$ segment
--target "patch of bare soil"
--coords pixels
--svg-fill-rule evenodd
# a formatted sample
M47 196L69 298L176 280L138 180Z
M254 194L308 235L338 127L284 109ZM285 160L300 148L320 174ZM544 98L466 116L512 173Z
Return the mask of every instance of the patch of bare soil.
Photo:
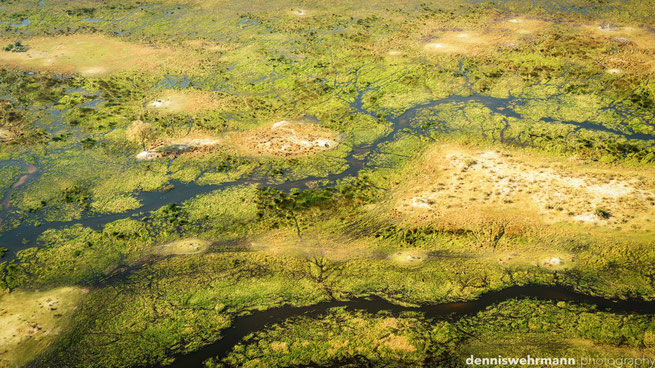
M336 133L321 128L315 124L306 122L286 121L281 121L261 129L232 135L227 139L237 150L250 155L256 155L286 157L294 157L312 155L327 150L331 149L337 146Z
M178 240L173 242L158 246L153 249L153 253L160 255L187 255L201 253L207 250L211 244L210 242L202 239L194 238L189 238Z
M12 52L0 50L0 65L32 70L43 70L61 73L78 73L88 76L96 76L109 74L115 71L156 70L168 65L190 66L195 65L196 61L194 57L178 50L141 44L125 42L117 38L100 35L79 34L63 36L35 38L23 41L30 47L26 52ZM0 39L1 43L9 43L9 40Z
M194 114L205 111L220 109L226 103L218 95L206 92L174 90L169 90L164 92L157 98L147 103L146 107L150 109L166 113L183 113Z
M427 155L419 173L420 183L409 183L400 187L396 194L398 211L411 216L430 218L458 218L468 221L477 214L499 214L537 218L546 223L562 222L601 225L629 225L635 228L653 229L650 219L655 218L655 195L651 184L645 184L633 177L624 177L614 172L584 169L565 170L556 162L540 161L531 157L495 151L474 151L454 146L445 146Z
M639 73L655 73L655 32L649 29L641 27L621 26L608 23L584 25L580 27L582 32L592 38L599 39L603 39L610 42L616 46L618 50L612 57L603 61L608 67L608 72L612 74L622 74L624 69Z
M504 38L501 34L489 32L485 33L478 31L445 31L441 32L437 32L433 40L424 45L426 51L445 54L460 54L471 55L483 53L492 45L499 44Z
M222 141L221 139L209 136L200 133L196 133L180 138L174 138L163 140L161 139L151 143L148 149L140 152L136 155L136 159L140 161L147 161L165 157L175 157L183 154L200 153L210 150L219 145Z

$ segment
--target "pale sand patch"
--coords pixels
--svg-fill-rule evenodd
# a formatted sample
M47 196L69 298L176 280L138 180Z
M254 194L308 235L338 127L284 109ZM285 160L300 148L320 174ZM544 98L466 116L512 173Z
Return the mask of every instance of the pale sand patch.
M69 320L72 312L76 309L83 296L88 290L75 287L64 287L45 291L24 291L16 290L0 297L0 366L21 366L34 357L45 348L50 345Z
M167 156L170 157L198 152L205 152L221 144L223 140L219 138L210 136L199 132L195 132L185 136L177 138L159 139L152 143L147 150L139 152L135 157L138 161L148 161Z
M422 263L426 260L428 256L427 252L421 249L404 249L401 251L395 252L390 255L389 259L396 264L404 266L409 266L418 265Z
M15 138L15 134L13 132L6 128L0 127L0 142L6 142L11 140Z
M410 343L407 336L399 336L392 334L385 338L383 344L390 349L394 351L411 352L416 351L416 347Z
M118 38L97 34L82 34L62 36L33 38L23 42L31 48L25 52L8 52L0 49L0 65L30 70L43 70L61 73L78 73L88 76L99 76L109 74L116 71L157 70L168 65L176 65L182 67L190 67L197 64L196 58L183 51L165 47L156 48L151 46L123 41ZM8 42L1 38L0 42Z
M162 245L156 247L152 249L153 254L164 255L188 255L200 253L204 252L208 249L211 244L211 242L202 239L194 238L189 238L187 239L183 239Z
M531 34L538 31L549 27L552 23L541 19L533 18L520 17L516 17L511 19L499 22L492 27L496 30L501 29L512 31L510 32L522 35Z
M579 27L583 33L592 37L608 39L623 44L628 44L633 45L640 49L653 51L655 48L655 33L647 28L612 25L613 26L588 24Z
M146 104L147 108L165 113L184 113L195 114L205 111L221 109L224 105L233 103L232 99L228 97L224 98L220 95L207 92L194 91L188 90L166 90L157 97Z
M420 176L422 184L406 183L398 188L396 211L413 216L458 219L469 222L474 213L502 213L531 218L536 216L546 223L566 222L573 223L589 223L598 225L639 224L652 228L653 224L647 220L655 217L655 209L650 201L655 197L653 187L628 178L621 178L609 172L588 174L584 168L578 172L563 170L554 162L540 162L536 160L493 151L476 152L448 145L427 155ZM606 212L609 216L598 217Z
M155 151L148 150L140 152L136 155L136 160L141 161L148 161L156 159L162 157L162 153Z
M487 29L479 30L437 31L426 31L433 40L423 45L424 49L429 52L433 52L443 54L455 54L474 55L498 51L499 48L515 48L525 41L525 35L530 34L548 27L552 24L545 20L530 18L513 18L515 19L504 20L492 23Z
M103 67L90 67L92 68L83 69L81 72L81 74L88 76L100 75L103 74L107 73L107 69Z
M240 133L234 133L226 137L226 141L234 146L237 150L247 154L286 157L294 157L314 154L337 147L336 133L321 128L315 124L306 122L290 121L283 120L261 129Z
M427 199L419 197L416 197L412 198L412 207L419 208L421 208L430 210L433 208L432 207L430 203L429 204Z
M582 34L589 37L608 40L620 46L615 52L611 60L614 67L639 73L655 74L655 57L653 57L655 50L655 32L645 27L634 27L614 26L607 28L597 24L591 24L589 25L584 25L579 28Z
M508 267L513 267L519 265L527 265L540 267L550 269L561 270L572 269L575 265L575 255L562 252L555 253L551 250L545 249L532 249L530 250L520 250L498 254L493 254L498 257L498 262L502 265Z
M466 31L449 31L435 32L433 41L425 44L424 49L429 52L433 52L441 54L464 54L468 55L477 54L492 50L503 41L507 41L507 37L503 36L500 32L484 32L468 30Z

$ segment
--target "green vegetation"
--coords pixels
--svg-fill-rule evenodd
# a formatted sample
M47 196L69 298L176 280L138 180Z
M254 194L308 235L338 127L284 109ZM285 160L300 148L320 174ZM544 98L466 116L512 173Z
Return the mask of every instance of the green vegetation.
M550 357L582 357L590 353L597 354L610 346L620 344L620 348L605 350L611 358L653 356L653 317L626 317L562 302L556 304L528 300L504 302L472 316L453 321L432 321L415 312L393 315L383 312L375 314L337 309L317 318L299 317L248 336L228 357L209 361L206 366L211 367L258 366L302 366L306 365L356 367L369 365L380 366L391 365L463 367L465 359L472 355L479 357L515 356Z
M280 0L265 2L176 1L18 1L1 2L0 40L0 305L11 305L0 321L20 332L10 340L15 353L0 353L1 364L17 366L32 358L36 367L123 367L174 363L178 354L192 353L226 336L242 316L286 306L307 306L374 295L401 306L470 301L485 293L523 285L557 287L603 298L655 300L655 145L655 43L653 1L559 1L441 1L437 3L384 1L307 1L299 5ZM466 357L493 352L504 356L609 354L617 356L654 356L653 316L611 313L573 302L509 300L459 319L434 318L416 311L398 314L337 308L320 315L294 317L256 331L205 366L462 366ZM28 303L53 333L29 343L15 307L6 300ZM40 293L56 293L69 292L61 322L40 303Z

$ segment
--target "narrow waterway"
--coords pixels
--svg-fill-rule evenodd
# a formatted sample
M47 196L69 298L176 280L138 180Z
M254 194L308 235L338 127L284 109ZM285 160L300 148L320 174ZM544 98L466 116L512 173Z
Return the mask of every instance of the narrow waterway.
M579 303L595 307L599 310L622 314L626 313L637 314L655 314L655 301L606 299L587 295L575 292L565 287L535 285L510 287L501 290L488 292L471 301L436 304L426 304L416 307L409 307L398 305L376 296L365 298L359 298L346 301L334 301L319 303L314 305L299 307L287 305L262 311L256 311L246 316L234 318L231 326L223 331L221 339L198 350L191 353L177 356L173 364L166 366L178 368L202 367L205 360L214 357L222 358L227 356L234 347L246 336L252 333L263 330L267 327L294 317L307 316L311 317L323 315L332 308L343 307L349 310L359 310L374 314L383 311L396 315L405 312L418 312L427 318L434 320L447 319L451 320L477 313L491 306L508 300L530 298L555 302L562 301Z
M364 168L373 168L371 161L382 146L396 139L401 132L408 131L417 135L423 134L418 128L412 127L411 122L415 120L418 112L447 104L456 104L479 103L496 114L521 119L521 115L512 110L511 106L521 98L511 96L506 98L487 96L474 93L470 95L454 95L415 106L396 116L383 117L392 128L388 133L371 143L354 146L346 158L347 168L340 172L321 177L317 176L309 176L298 180L286 181L282 183L271 183L265 177L260 179L242 178L217 185L199 185L194 182L185 183L171 180L172 189L164 192L159 191L138 193L137 197L143 206L133 210L116 214L101 214L90 212L83 213L80 219L69 221L51 222L36 226L24 222L14 229L0 233L0 246L6 247L10 250L5 259L10 260L14 258L17 251L38 245L37 241L43 232L50 229L60 229L78 224L94 229L100 229L106 224L120 219L138 216L170 204L180 204L202 194L239 185L253 185L270 186L286 192L294 188L307 188L308 184L320 181L322 186L329 186L346 178L356 177ZM655 136L632 132L622 132L589 122L564 122L551 119L542 119L542 121L555 124L568 124L580 129L608 132L631 139L650 141L655 141ZM378 118L377 114L364 108L363 96L371 90L361 90L349 104L358 112Z

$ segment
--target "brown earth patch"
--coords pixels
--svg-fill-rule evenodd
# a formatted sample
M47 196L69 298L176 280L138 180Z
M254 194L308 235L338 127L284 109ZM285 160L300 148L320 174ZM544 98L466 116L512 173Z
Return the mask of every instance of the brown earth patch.
M639 229L655 230L654 224L649 220L655 217L655 190L653 183L637 180L633 173L610 169L571 166L566 168L561 162L537 158L523 154L489 150L477 151L453 145L446 145L430 151L419 165L419 171L405 176L412 178L399 185L394 194L397 212L415 219L438 219L442 221L469 224L485 218L501 217L549 223L561 222L582 224L628 226Z
M30 47L27 52L16 52L0 51L0 65L19 68L26 70L42 70L63 73L78 73L88 76L97 76L109 74L116 71L132 71L136 70L155 71L167 65L178 65L184 67L195 65L195 59L177 50L162 47L156 48L152 46L127 42L107 36L82 34L65 36L33 38L22 42ZM9 40L1 39L2 44L9 44Z
M164 92L157 98L147 103L147 108L166 113L184 113L195 114L200 112L219 109L230 102L216 94L205 92L182 90L169 90Z
M286 157L294 157L312 155L333 148L337 146L336 133L321 128L315 124L311 123L291 121L280 121L264 128L246 132L233 134L225 139L239 151L246 154L251 155Z

